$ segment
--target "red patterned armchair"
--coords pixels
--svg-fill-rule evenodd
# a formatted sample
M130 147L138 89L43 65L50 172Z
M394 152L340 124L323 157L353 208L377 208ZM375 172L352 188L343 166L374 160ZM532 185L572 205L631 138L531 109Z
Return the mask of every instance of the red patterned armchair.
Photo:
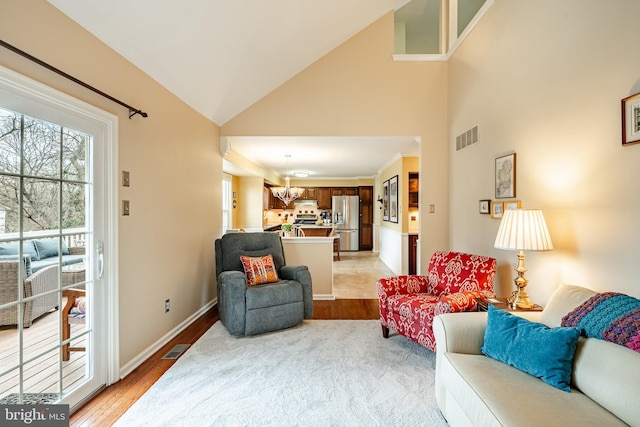
M377 290L379 297L380 315L383 337L388 338L390 329L434 351L436 346L432 328L433 317L444 313L470 311L475 310L476 306L475 298L480 297L494 298L493 285L496 269L496 260L490 257L454 252L445 252L439 251L434 253L430 260L427 276L402 276L382 278L377 281Z

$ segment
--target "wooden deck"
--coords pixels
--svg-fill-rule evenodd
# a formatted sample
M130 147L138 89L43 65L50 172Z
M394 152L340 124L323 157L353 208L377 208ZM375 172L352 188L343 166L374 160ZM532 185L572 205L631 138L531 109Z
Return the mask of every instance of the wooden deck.
M71 352L70 360L62 363L59 345L60 327L60 313L56 310L42 316L33 323L31 327L24 329L23 338L24 351L23 358L25 364L23 372L23 393L36 394L59 394L61 390L60 382L62 369L62 389L64 394L69 391L84 380L87 376L86 353L81 351ZM0 401L15 398L15 394L19 392L19 383L20 371L17 367L19 362L18 346L19 338L18 329L14 326L0 327ZM84 325L72 325L72 337L77 336L86 330ZM73 346L85 347L86 336L72 342Z

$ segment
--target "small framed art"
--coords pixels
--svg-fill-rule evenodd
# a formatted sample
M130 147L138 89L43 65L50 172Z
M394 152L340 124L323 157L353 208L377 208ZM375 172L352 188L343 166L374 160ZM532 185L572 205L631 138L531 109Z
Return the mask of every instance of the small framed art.
M479 213L482 214L490 214L490 210L491 200L480 200L479 203Z
M503 204L504 211L505 210L513 210L518 209L522 207L521 202L520 200L515 200L511 201L505 201Z
M399 191L398 184L398 174L389 180L389 219L391 222L398 223L398 212L399 208L398 203L398 195Z
M504 203L500 201L492 201L491 204L491 218L497 219L501 219L503 215L504 207Z
M640 93L622 99L622 145L631 145L640 142Z
M383 221L389 221L389 180L385 180L383 184L383 217Z
M516 197L516 154L512 153L495 159L495 196L497 199L512 198Z

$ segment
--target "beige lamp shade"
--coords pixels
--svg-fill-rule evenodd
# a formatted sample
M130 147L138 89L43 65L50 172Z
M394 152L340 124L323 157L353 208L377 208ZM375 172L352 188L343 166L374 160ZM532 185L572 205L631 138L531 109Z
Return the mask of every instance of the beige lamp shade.
M532 250L537 251L552 250L553 246L543 214L541 210L533 209L507 209L504 212L497 234L494 247L500 249L525 251Z

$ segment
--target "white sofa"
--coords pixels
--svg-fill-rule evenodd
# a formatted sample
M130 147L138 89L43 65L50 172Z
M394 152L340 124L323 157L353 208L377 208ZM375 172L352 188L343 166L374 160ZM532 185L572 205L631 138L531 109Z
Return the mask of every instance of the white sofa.
M433 325L437 347L436 360L436 400L440 409L450 426L595 426L640 425L640 354L623 346L597 339L579 338L573 363L570 393L558 389L531 375L481 354L487 320L487 312L445 314L435 317ZM574 286L561 286L552 296L542 312L518 312L517 314L530 320L538 321L550 327L560 326L562 317L596 293L586 288Z

